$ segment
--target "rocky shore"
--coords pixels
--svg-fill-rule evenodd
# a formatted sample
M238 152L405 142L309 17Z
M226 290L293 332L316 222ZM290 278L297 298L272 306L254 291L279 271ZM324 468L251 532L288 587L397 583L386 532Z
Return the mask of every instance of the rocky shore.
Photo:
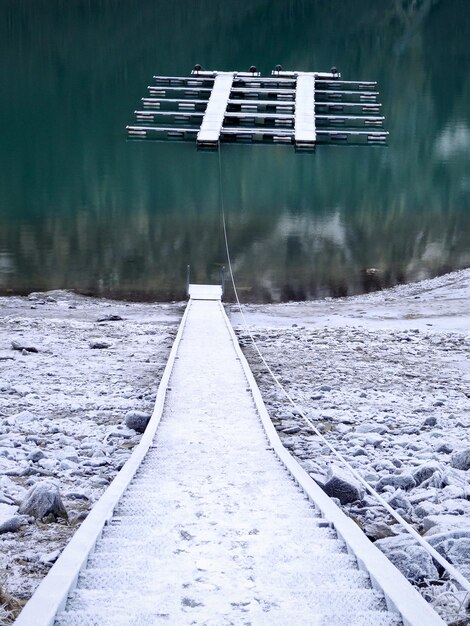
M466 576L470 574L470 269L429 281L358 297L279 305L246 306L246 319L261 351L287 391L319 431L380 494ZM157 389L185 303L156 305L117 302L81 297L65 291L0 299L0 571L4 572L0 582L0 624L8 624L42 579L89 510L128 458L151 412ZM381 506L346 471L273 382L258 357L235 306L226 305L282 441L318 483L324 487L431 602L449 624L467 624L467 599L420 547L414 544Z
M51 292L47 294L32 294L27 298L0 298L0 572L0 605L6 605L0 623L7 624L45 575L82 520L125 462L138 442L152 410L159 381L175 336L182 309L179 305L128 304L82 297L66 292Z
M466 270L430 281L359 297L310 303L246 307L246 319L261 352L280 381L301 410L324 436L369 483L448 560L470 580L470 309L470 271ZM465 594L455 594L457 587L443 575L443 570L345 469L277 387L256 353L239 315L232 307L232 323L237 325L239 338L262 392L266 405L284 444L313 478L330 494L413 583L417 585L449 624L468 615Z

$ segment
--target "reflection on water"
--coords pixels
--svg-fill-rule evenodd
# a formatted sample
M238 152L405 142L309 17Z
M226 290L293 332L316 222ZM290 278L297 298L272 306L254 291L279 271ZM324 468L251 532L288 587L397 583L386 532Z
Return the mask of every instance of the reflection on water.
M222 150L222 182L234 268L244 300L272 301L355 293L429 276L470 265L470 72L470 13L465 0L436 1L364 0L346 4L343 0L252 0L249 4L231 0L179 0L178 4L152 0L97 0L93 3L72 0L65 5L57 0L6 0L0 4L0 74L8 96L0 100L0 109L5 125L0 150L0 291L28 292L34 289L71 288L90 293L166 300L183 298L186 264L192 265L192 278L201 282L215 280L225 259L220 220L217 154L199 153L192 144L126 142L124 128L153 73L187 74L195 62L217 69L245 69L253 63L265 74L279 61L286 67L323 70L337 64L345 78L378 79L390 138L389 147L319 147L315 154L297 154L288 146L224 146Z

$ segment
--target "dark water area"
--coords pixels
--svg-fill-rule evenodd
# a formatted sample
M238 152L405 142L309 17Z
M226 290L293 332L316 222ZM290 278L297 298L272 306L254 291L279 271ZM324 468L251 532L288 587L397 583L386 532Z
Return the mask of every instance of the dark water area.
M184 298L186 266L191 263L193 282L214 282L226 261L221 228L217 153L198 152L194 144L126 141L125 128L154 74L187 75L196 62L209 69L246 70L254 63L264 75L280 62L286 70L327 71L336 64L345 79L376 80L390 137L388 147L319 146L315 153L297 154L291 146L221 146L222 184L233 264L242 300L264 302L353 294L436 275L470 265L470 5L468 0L256 0L244 3L237 0L9 0L0 2L0 110L2 125L0 148L0 293L66 288L96 295L165 301Z

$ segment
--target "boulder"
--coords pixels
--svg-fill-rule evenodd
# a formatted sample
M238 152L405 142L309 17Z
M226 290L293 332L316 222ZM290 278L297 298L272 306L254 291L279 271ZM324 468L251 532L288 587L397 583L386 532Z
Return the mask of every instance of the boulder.
M381 492L385 486L390 486L401 489L405 491L411 489L417 485L413 477L410 473L405 472L401 474L391 474L387 476L381 477L377 484L376 489Z
M470 521L467 516L444 514L433 514L425 517L422 521L423 528L425 532L426 537L433 535L440 534L455 530L465 530L470 531Z
M429 553L412 537L408 535L400 535L395 537L390 537L377 540L375 544L410 582L419 582L426 579L436 579L439 577L437 569Z
M132 429L139 433L143 433L147 426L150 419L150 415L141 411L131 410L126 413L125 418L125 422L127 427Z
M412 505L401 489L397 489L388 499L388 504L402 516L411 514L413 510Z
M59 487L50 480L45 480L37 483L29 489L19 508L19 514L30 515L40 520L50 516L56 519L61 517L67 520L68 516L60 495Z
M0 523L0 534L12 532L17 532L21 526L27 523L27 519L22 516L15 515L10 518L5 520Z
M380 435L384 434L388 431L388 427L382 424L372 423L366 423L359 424L356 428L356 433L376 433Z
M430 478L434 473L442 470L440 464L434 461L429 461L420 465L412 472L412 476L415 481L416 485L419 485Z
M418 518L422 518L429 517L439 514L442 509L443 508L439 505L432 502L424 501L418 504L414 509L414 513Z
M382 539L386 537L396 536L393 526L391 526L384 522L380 521L365 522L362 528L367 537L373 542L379 539Z
M18 341L14 340L11 343L12 349L15 350L23 352L23 351L35 353L38 353L38 349L36 347L32 346L28 346L28 345Z
M445 558L454 565L467 579L470 575L470 526L466 529L453 530L427 537L430 544Z
M323 487L324 492L332 498L336 498L343 504L351 503L361 499L364 495L364 491L359 483L342 470L336 467L331 467L327 476L326 481Z
M120 315L114 314L107 314L109 315L105 315L98 317L97 322L117 321L122 321L123 319Z
M453 468L466 471L470 469L470 448L467 448L459 452L454 453L451 458L450 463Z
M112 346L111 345L111 344L103 340L90 340L89 343L89 347L92 349L106 349Z
M433 415L431 415L426 417L423 423L423 426L432 426L430 427L437 425L437 418Z

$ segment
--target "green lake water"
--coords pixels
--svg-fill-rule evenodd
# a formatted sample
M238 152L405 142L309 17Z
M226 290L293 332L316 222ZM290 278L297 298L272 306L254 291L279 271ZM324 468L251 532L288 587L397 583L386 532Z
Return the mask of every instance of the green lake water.
M193 282L216 282L221 265L226 264L221 227L217 153L198 152L192 143L139 142L126 140L125 128L154 74L187 75L196 62L208 69L247 70L253 63L265 75L278 63L288 70L327 71L336 64L344 79L377 80L390 139L387 147L319 146L315 153L297 154L291 146L221 146L222 184L233 264L242 300L264 302L353 294L436 275L470 265L470 4L467 0L253 0L244 3L237 0L0 0L1 139L0 144L0 293L17 293L60 288L107 296L165 300L184 298L186 266L191 265Z

